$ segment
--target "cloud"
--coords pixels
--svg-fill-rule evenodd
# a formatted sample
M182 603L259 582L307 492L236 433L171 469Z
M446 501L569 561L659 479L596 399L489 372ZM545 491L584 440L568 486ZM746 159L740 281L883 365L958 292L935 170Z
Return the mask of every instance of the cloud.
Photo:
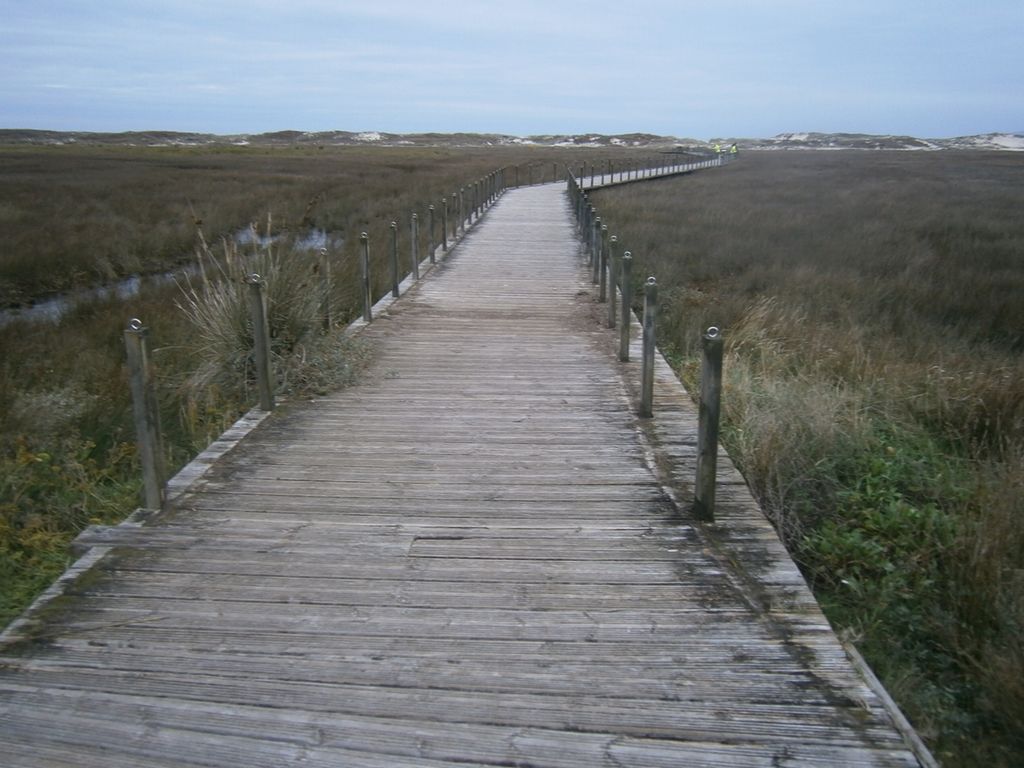
M949 0L912 0L895 13L890 3L870 0L841 8L809 0L690 2L683 0L637 0L633 3L524 0L517 3L453 0L442 6L415 0L293 0L178 0L174 3L116 0L88 5L70 0L6 1L4 26L0 27L0 120L21 124L28 114L73 128L84 99L91 100L89 112L112 130L141 118L179 123L212 120L207 129L237 132L282 126L346 128L351 120L368 129L390 130L412 124L435 130L497 130L496 123L506 119L509 131L536 133L595 130L645 130L672 125L691 135L751 134L767 125L799 131L811 120L841 127L869 120L898 130L939 135L956 105L993 131L1024 126L1020 72L1024 69L1017 31L1024 22L1024 3L992 0L982 10Z

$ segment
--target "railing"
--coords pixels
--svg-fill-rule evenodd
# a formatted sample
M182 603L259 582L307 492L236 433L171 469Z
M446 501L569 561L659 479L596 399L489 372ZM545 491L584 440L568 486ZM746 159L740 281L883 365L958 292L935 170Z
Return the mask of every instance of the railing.
M371 271L372 265L370 236L364 231L359 236L359 285L361 317L349 325L347 331L353 331L372 322L374 315L400 296L402 286L410 287L442 256L450 252L509 186L507 168L501 168L441 198L439 208L433 204L427 205L426 259L421 261L420 248L423 238L419 213L413 212L409 218L410 231L407 268L400 267L398 221L391 221L390 263L391 275L389 290L375 301ZM154 375L148 347L149 331L138 318L133 318L124 332L138 448L143 476L143 503L146 510L161 510L166 502L167 481ZM274 410L276 387L270 349L270 331L267 309L267 280L255 273L246 277L253 338L252 354L259 397L258 409L267 412ZM325 248L320 251L321 324L326 331L331 327L330 301L331 261L329 251Z
M372 279L371 239L365 231L359 235L359 280L361 317L349 325L351 331L373 322L374 315L401 295L403 285L410 286L442 255L451 251L490 206L510 187L550 181L533 173L539 166L531 165L529 178L520 178L519 166L499 169L441 198L439 207L427 206L427 258L421 261L419 250L422 235L418 212L409 218L410 235L407 269L401 267L398 220L390 223L390 282L384 295L375 299ZM566 169L569 191L581 235L589 255L595 285L600 285L600 300L608 303L608 327L616 326L616 290L621 298L619 359L628 363L632 312L631 254L627 251L617 258L618 238L610 232L590 203L583 183L589 182L589 188L665 177L723 165L727 162L724 154L692 162L658 165L651 160L616 166L612 160L606 162L607 173L578 178ZM139 453L143 466L145 509L161 509L166 499L166 481L154 383L147 346L149 333L140 320L133 319L125 333ZM252 353L259 394L259 409L268 412L275 408L275 387L267 316L266 281L258 273L247 276L254 344ZM719 350L717 382L713 371L709 372L708 401L705 408L702 390L700 457L698 461L698 489L695 509L703 519L713 517L718 405L714 393L720 390L721 354ZM653 415L653 395L657 285L654 276L645 282L642 385L639 415L647 419ZM323 248L320 253L323 327L330 328L330 254Z
M621 362L629 362L633 315L633 296L632 253L626 250L617 258L619 241L591 203L586 190L601 186L665 177L723 165L736 157L734 152L726 159L725 153L697 162L639 169L620 168L618 181L613 170L599 176L577 177L566 168L569 198L577 221L578 230L592 273L592 282L598 289L598 302L608 302L607 323L609 329L619 328L618 357ZM722 371L723 341L719 327L709 327L701 339L703 353L699 399L698 451L693 511L698 520L714 521ZM654 417L654 375L656 348L657 279L650 275L643 284L644 298L642 314L640 395L637 414L641 419ZM621 313L616 321L616 289L621 300ZM591 183L588 188L583 185L588 178Z
M736 159L738 153L727 151L712 153L676 152L664 151L660 155L626 159L609 158L597 160L584 160L571 167L572 175L584 189L648 180L697 170L725 165ZM507 187L530 186L565 181L565 167L556 162L537 161L505 167ZM666 163L665 158L671 154L677 161Z
M575 177L577 184L583 189L588 189L649 180L688 173L699 170L723 166L736 159L737 153L719 152L712 155L702 156L682 162L665 163L650 159L642 161L616 162L610 159L599 163L582 163Z

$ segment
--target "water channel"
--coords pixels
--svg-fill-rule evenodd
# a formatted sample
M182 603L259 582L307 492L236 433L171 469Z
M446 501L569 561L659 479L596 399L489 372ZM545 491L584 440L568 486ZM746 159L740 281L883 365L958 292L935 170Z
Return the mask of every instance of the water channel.
M74 290L39 300L28 305L0 310L0 327L4 327L16 321L57 323L67 313L75 307L95 301L126 300L138 295L144 287L161 287L199 274L199 266L194 260L169 271L131 276L104 285ZM340 249L344 241L340 234L315 229L295 240L292 248L302 251L324 248ZM250 245L257 241L262 247L283 240L284 235L269 237L255 234L250 227L235 232L234 241L241 246Z

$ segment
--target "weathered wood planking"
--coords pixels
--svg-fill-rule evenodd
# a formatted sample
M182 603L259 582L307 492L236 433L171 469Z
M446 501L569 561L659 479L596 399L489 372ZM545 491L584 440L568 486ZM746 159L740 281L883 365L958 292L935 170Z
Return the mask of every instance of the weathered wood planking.
M637 365L615 362L615 333L604 330L586 278L561 187L544 186L508 192L444 263L364 331L376 357L360 385L311 403L286 405L237 445L176 486L174 506L157 520L85 532L78 544L90 548L92 568L69 576L66 590L10 632L0 672L0 756L8 766L353 766L357 768L458 766L620 766L917 765L875 694L856 674L797 571L723 453L716 525L698 526L687 511L696 455L696 411L659 357L652 421L634 418Z

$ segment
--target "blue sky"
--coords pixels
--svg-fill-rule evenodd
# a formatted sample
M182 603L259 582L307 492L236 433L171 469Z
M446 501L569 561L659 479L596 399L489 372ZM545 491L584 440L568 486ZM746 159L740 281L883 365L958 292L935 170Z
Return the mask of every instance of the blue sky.
M276 130L474 131L515 134L649 132L683 137L766 136L793 131L888 133L935 137L1024 130L1024 0L980 0L976 2L873 0L690 3L686 0L514 0L498 3L487 0L333 0L178 0L172 3L123 0L0 0L0 127L98 131L163 129L223 133L251 133Z

